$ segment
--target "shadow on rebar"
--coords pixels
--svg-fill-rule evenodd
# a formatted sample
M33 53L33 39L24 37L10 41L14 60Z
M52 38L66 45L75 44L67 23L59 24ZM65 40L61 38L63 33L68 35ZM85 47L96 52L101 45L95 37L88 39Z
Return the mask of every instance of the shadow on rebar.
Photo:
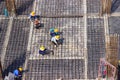
M13 74L13 71L21 66L23 66L24 63L26 58L25 55L25 53L21 55L12 62L3 72L3 77L7 76L9 72L12 72Z
M19 7L18 7L16 11L17 11L17 15L20 15L29 8L29 6L33 4L34 0L28 0L30 1L26 1ZM17 4L16 3L16 5L17 5Z
M111 12L115 12L116 10L120 5L120 0L113 0L112 3Z

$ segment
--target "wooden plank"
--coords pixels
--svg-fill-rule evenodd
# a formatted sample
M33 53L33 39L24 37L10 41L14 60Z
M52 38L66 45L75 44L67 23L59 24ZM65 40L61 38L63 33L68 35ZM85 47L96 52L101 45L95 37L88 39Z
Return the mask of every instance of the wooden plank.
M119 36L117 34L113 34L115 35L106 36L108 40L107 42L106 40L106 60L111 64L116 67L117 67L118 63L118 55L119 45L118 47L119 41ZM112 76L111 69L109 66L107 69L107 76L110 77Z

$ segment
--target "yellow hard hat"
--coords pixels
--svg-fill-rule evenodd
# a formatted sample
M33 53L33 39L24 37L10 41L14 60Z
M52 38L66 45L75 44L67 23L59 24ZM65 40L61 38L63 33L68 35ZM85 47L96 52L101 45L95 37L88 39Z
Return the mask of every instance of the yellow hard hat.
M58 35L55 36L56 39L60 39L60 36Z
M58 32L60 31L56 28L55 27L54 32Z
M35 14L34 10L33 12L32 10L31 15L34 16Z
M19 71L23 71L23 70L20 66L18 69Z
M43 47L42 45L40 48L41 51L44 51L45 49L44 45Z

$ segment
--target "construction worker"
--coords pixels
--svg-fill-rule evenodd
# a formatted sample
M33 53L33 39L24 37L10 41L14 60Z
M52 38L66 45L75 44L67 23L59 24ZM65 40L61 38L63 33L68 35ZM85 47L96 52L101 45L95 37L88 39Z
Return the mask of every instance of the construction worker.
M50 34L53 38L53 36L59 35L59 30L56 28L51 28L50 30Z
M59 35L55 35L57 36L53 36L51 39L51 42L56 45L56 47L59 45L58 42L60 40L60 36Z
M34 21L36 18L35 12L33 10L30 14L29 19L30 17L30 20Z
M34 22L34 24L37 30L38 28L39 30L40 24L40 20L39 20L36 18Z
M22 76L23 71L22 67L18 67L20 68L14 70L13 73L15 76L15 80L19 80Z
M44 55L50 53L51 51L54 56L54 54L53 50L49 50L47 49L42 45L41 47L40 45L39 54L40 54Z

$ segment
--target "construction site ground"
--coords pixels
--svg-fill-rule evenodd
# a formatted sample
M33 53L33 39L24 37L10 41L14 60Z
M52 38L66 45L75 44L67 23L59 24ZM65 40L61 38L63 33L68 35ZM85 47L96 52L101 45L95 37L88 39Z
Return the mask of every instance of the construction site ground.
M26 70L23 74L22 80L58 80L59 78L63 78L63 80L95 80L98 76L98 69L100 58L106 57L105 56L105 35L116 34L120 35L120 0L113 0L112 10L111 11L111 15L106 15L100 16L100 1L102 0L15 0L17 11L17 17L5 17L4 14L5 4L4 0L0 0L0 52L3 68L3 70L4 76L8 74L8 72L14 72L12 71L20 66L21 66ZM51 28L58 28L61 33L63 33L59 36L64 39L63 44L56 48L55 46L50 43L50 38L49 29ZM40 29L36 29L32 22L30 21L28 17L31 11L35 11L37 15L41 15L40 19L42 27ZM47 48L54 51L54 55L50 54L43 56L39 54L39 49L40 45L44 45Z

